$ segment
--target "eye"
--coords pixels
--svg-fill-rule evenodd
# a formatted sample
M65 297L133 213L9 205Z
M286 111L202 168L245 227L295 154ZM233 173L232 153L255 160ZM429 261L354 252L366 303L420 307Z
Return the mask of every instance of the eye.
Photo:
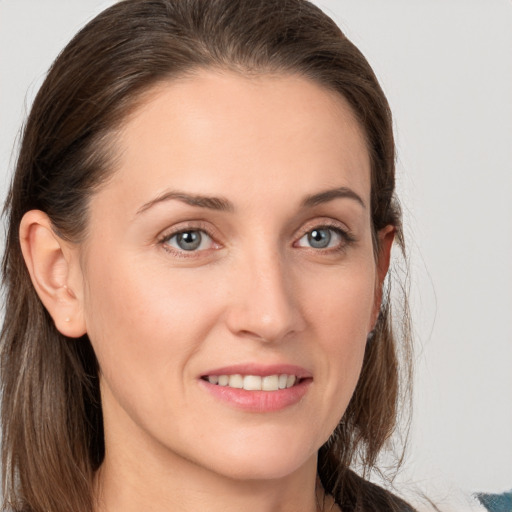
M309 231L299 239L297 245L300 247L310 247L316 249L326 249L340 247L346 242L347 237L343 231L338 228L320 226Z
M162 241L163 244L170 247L175 250L189 252L205 250L213 247L214 243L212 239L205 231L197 229L188 229L166 236Z

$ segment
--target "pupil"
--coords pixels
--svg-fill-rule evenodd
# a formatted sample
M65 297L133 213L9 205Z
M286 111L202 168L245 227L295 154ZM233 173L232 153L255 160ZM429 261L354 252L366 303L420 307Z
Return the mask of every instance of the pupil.
M201 242L201 234L196 231L187 231L177 235L177 243L180 248L187 251L191 251L196 249L200 246Z
M329 230L325 229L316 229L311 231L308 236L310 245L315 248L325 248L329 245L331 238L331 234Z

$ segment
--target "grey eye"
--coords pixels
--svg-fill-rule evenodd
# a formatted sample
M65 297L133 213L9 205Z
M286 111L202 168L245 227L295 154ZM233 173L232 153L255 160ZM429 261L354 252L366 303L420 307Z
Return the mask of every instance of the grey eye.
M332 227L324 227L320 226L311 230L302 236L298 241L297 246L302 247L308 247L321 250L324 249L328 249L336 247L342 247L346 241L347 235L342 230Z
M190 252L204 249L211 243L211 239L207 234L200 230L190 229L192 230L183 231L175 234L168 238L166 244L178 250Z
M332 235L331 236L332 230L327 228L319 228L311 231L307 234L307 238L308 242L311 247L321 249L329 247L331 241Z

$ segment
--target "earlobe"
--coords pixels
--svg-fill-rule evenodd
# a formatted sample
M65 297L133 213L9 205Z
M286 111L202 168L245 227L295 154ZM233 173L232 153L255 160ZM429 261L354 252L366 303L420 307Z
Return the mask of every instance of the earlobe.
M372 322L372 329L374 328L377 321L382 301L383 284L389 268L391 255L391 251L396 232L395 226L389 225L378 232L378 245L377 263L376 282L375 301Z
M80 337L86 333L81 296L81 290L76 290L76 283L70 283L71 266L77 264L76 257L69 244L54 232L50 219L44 212L37 210L31 210L24 215L20 225L20 242L23 256L33 284L37 294L54 321L57 328L63 335L71 337Z

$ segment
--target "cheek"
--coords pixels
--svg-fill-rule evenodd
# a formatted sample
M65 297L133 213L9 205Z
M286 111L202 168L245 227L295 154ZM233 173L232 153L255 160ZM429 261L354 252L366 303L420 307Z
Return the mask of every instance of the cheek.
M155 265L150 268L133 258L125 261L109 259L109 264L95 264L92 260L87 270L88 287L85 299L85 311L88 334L98 359L103 376L113 387L136 387L150 391L150 386L169 385L170 376L178 381L187 360L194 352L210 328L215 316L214 307L215 303L204 290L204 280L191 280L184 276L158 270Z
M367 335L371 329L375 300L375 269L373 261L369 260L364 264L351 266L332 273L328 278L311 280L308 287L311 291L308 295L308 316L315 331L313 338L321 351L323 359L322 377L325 383L325 401L332 404L331 418L328 424L333 428L344 413L359 378L365 351ZM317 286L312 286L315 280Z
M301 295L311 323L325 332L325 337L332 340L335 346L339 346L335 343L336 339L348 341L365 339L372 326L372 318L375 305L376 293L376 273L373 261L363 259L361 262L332 270L323 274L317 273L304 280Z

